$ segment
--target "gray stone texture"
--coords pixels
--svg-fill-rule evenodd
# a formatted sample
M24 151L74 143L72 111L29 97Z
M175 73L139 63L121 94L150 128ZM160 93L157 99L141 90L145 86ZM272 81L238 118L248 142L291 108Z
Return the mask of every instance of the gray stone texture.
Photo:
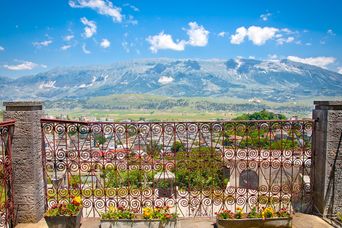
M41 155L41 144L42 146L40 119L43 114L41 102L3 102L7 109L4 113L4 119L16 119L15 129L13 141L13 150L12 154L13 170L14 199L16 218L16 223L21 223L38 222L43 216L45 208L45 199L44 186L43 171Z
M313 182L313 197L315 209L320 213L326 215L335 214L339 211L342 212L342 145L338 151L337 151L342 129L342 101L315 101L314 103L316 106L313 112L313 119L317 120L313 134L313 172L311 173ZM334 175L332 175L332 169L334 162L335 164Z

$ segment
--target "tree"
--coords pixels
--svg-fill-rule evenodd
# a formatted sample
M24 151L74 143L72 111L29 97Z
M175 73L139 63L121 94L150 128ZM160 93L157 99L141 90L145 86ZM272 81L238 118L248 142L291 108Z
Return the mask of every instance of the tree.
M219 189L225 188L230 178L225 177L223 173L222 159L222 155L214 150L216 149L206 147L193 148L190 152L183 152L181 151L176 154L177 166L173 171L176 175L176 185L182 189L186 189L189 187L192 189L200 190L201 189L208 189L212 188Z
M281 114L277 114L263 109L262 111L251 113L253 114L243 114L233 119L236 120L285 120L287 119L285 115Z
M155 141L151 141L150 144L147 144L146 149L146 151L148 155L154 157L154 156L158 156L159 155L161 150L161 146Z
M95 137L95 142L99 145L103 145L106 141L106 139L103 135L97 134Z
M183 143L182 143L178 141L176 141L171 147L171 151L174 153L181 152L182 150L182 152L186 151L186 149Z

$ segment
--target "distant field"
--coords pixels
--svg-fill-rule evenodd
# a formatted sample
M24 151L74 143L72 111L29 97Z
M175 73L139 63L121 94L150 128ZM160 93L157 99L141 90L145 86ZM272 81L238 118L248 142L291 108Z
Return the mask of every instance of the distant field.
M304 100L293 102L276 103L260 100L256 102L232 97L168 97L145 94L118 94L114 95L90 98L83 100L64 100L46 104L48 114L54 116L67 113L69 119L78 119L79 116L95 117L102 120L112 120L116 121L129 120L168 121L178 121L195 120L199 121L223 119L228 120L242 113L250 113L264 109L283 114L289 117L295 115L301 117L310 117L313 106L313 100Z
M223 119L228 120L243 113L250 113L264 109L290 117L295 115L301 118L311 117L312 110L314 107L313 100L342 100L342 97L319 97L279 103L260 100L254 101L240 99L229 97L167 97L145 94L121 94L99 97L93 97L88 99L78 100L73 99L53 101L46 101L44 104L45 113L51 116L63 116L72 119L79 119L79 117L95 117L99 120L121 121L126 120L169 121L206 121L219 120ZM2 114L0 110L0 121L2 118Z
M129 110L125 111L119 110L84 110L80 109L78 110L68 110L67 112L60 110L48 110L47 113L53 116L58 116L62 114L67 113L69 119L77 119L82 116L91 117L95 117L99 120L121 121L128 120L133 120L164 121L180 121L193 120L202 121L211 120L226 119L230 119L237 115L233 113L205 112L183 112L161 111L155 111L133 110Z

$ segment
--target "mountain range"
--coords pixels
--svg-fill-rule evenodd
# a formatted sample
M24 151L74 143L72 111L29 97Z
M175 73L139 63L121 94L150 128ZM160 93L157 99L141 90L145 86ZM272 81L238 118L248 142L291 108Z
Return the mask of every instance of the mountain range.
M237 58L238 59L220 60L216 59L208 60L186 59L148 59L120 62L110 65L104 65L77 67L69 67L57 68L33 75L16 78L0 77L0 100L18 100L31 99L50 100L73 99L84 99L115 94L147 94L174 97L226 97L244 99L252 99L279 102L294 101L298 99L319 96L342 96L342 75L331 71L314 66L285 60L273 60L267 61Z

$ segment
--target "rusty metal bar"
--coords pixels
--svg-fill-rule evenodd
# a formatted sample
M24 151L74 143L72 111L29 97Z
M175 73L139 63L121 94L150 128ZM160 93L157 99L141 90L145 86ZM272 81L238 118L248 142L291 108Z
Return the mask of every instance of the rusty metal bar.
M14 227L15 223L14 206L13 194L14 195L13 185L12 162L12 142L15 124L15 120L7 120L9 121L0 122L0 227Z
M313 120L266 120L244 121L170 122L89 122L48 119L42 119L43 150L43 162L47 181L46 190L48 206L67 200L73 195L81 195L84 202L84 216L98 216L110 206L125 206L140 212L145 205L152 207L166 205L172 206L180 216L212 216L222 208L233 210L240 206L246 213L253 208L271 206L277 210L284 207L292 211L307 211L311 206L310 178L311 150L311 140Z

